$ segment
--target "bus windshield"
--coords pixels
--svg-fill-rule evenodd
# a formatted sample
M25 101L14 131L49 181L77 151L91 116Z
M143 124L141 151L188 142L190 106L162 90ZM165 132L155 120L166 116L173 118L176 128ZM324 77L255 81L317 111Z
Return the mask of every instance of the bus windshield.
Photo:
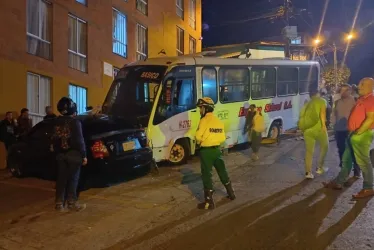
M158 89L167 68L166 66L134 66L121 69L113 82L104 102L101 113L118 118L122 118L142 126L147 126L149 118Z

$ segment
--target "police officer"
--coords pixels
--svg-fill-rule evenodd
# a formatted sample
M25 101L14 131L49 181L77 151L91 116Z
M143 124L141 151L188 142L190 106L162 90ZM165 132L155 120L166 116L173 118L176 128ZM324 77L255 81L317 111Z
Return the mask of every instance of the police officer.
M56 187L56 202L55 209L59 211L64 211L66 202L68 210L82 211L87 205L77 203L77 188L79 180L81 166L87 165L86 151L86 147L83 136L81 122L73 117L76 116L77 110L76 104L69 98L64 97L57 103L57 108L61 115L55 121L54 132L53 132L51 149L56 153L58 168L58 173Z
M224 124L212 113L214 109L214 103L212 99L208 97L203 98L198 100L197 106L200 110L201 118L198 129L196 133L196 139L200 147L201 170L204 189L204 195L205 201L197 206L200 209L214 209L215 205L213 199L213 192L214 194L212 179L212 167L214 166L222 183L225 187L228 194L228 199L234 200L236 197L226 170L225 164L222 157L220 146L226 139L224 128Z

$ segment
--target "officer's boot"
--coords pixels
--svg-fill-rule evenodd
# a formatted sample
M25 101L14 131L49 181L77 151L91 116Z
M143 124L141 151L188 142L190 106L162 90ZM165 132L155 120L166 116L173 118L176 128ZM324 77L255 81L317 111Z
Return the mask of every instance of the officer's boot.
M214 191L212 190L205 189L204 191L204 195L205 201L199 204L198 203L198 208L201 209L206 209L204 210L210 209L214 209L215 207L214 201L213 199L213 195Z
M230 182L226 184L225 183L226 192L227 190L228 198L231 200L235 200L236 198L236 196L234 190L233 190L231 182Z

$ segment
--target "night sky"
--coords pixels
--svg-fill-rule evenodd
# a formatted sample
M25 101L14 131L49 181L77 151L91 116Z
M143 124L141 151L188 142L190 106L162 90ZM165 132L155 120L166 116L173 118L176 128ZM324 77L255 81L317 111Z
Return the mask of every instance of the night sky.
M265 18L260 20L252 21L245 21L251 18L260 16L283 4L283 0L203 0L203 21L204 25L203 36L203 46L208 47L218 45L241 43L254 41L258 41L264 38L280 36L281 31L285 24L284 20L270 20ZM360 32L358 38L354 43L355 47L350 49L346 61L352 72L350 83L357 83L361 77L374 76L374 0L363 0L356 24L355 29ZM322 29L332 31L330 42L333 40L340 40L344 32L348 32L351 28L357 6L360 0L330 0ZM290 25L298 26L298 31L307 33L314 36L318 33L318 29L326 0L292 0L294 7L305 10L300 15L290 19ZM332 63L331 54L327 59ZM343 52L338 57L343 58Z

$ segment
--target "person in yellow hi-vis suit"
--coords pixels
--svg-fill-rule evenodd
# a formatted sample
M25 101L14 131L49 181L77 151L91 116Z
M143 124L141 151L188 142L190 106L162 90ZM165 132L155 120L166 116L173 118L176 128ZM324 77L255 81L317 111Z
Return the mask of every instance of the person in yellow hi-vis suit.
M236 197L226 170L225 164L222 158L220 146L226 139L224 128L224 124L212 113L214 110L214 103L212 99L208 97L203 98L198 100L197 106L200 110L201 118L198 129L196 133L196 139L198 144L200 144L200 150L201 170L204 189L204 195L205 201L197 206L200 209L214 209L215 207L213 196L212 168L214 166L222 183L225 187L228 194L228 199L234 200Z

